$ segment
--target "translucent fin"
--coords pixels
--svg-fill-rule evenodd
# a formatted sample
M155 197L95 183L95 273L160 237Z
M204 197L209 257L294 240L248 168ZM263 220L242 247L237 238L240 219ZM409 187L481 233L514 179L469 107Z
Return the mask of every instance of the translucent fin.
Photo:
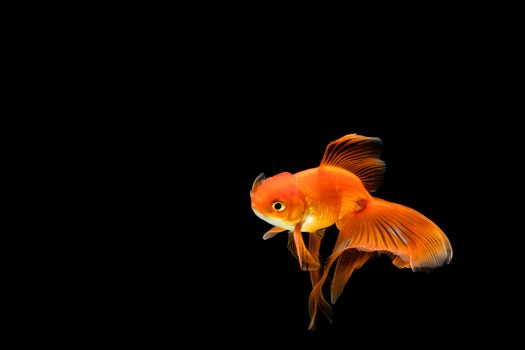
M410 268L410 262L402 259L394 254L387 252L386 251L386 255L388 255L392 260L392 264L401 269L402 268Z
M281 232L285 231L287 230L279 227L274 227L268 231L263 235L263 239L266 240L267 240L273 237L277 234Z
M327 302L322 293L323 287L328 277L332 265L337 261L338 265L334 274L334 279L332 283L332 288L331 295L332 303L334 303L342 291L352 272L363 266L375 253L369 252L363 252L352 249L348 250L339 250L330 256L325 266L321 277L312 290L309 299L309 311L311 320L308 330L315 330L317 316L319 309L332 323L333 313L331 305ZM342 260L338 260L341 256Z
M342 292L352 273L363 266L374 254L373 252L367 252L350 249L343 252L337 260L336 266L331 286L331 303L334 304Z
M361 210L344 218L339 224L341 228L333 253L328 259L320 279L312 290L309 300L309 308L311 320L309 330L314 330L319 309L331 320L333 311L321 292L332 266L337 260L338 264L334 273L331 294L332 303L336 301L352 272L359 268L377 251L385 252L393 258L393 264L400 268L409 267L415 270L422 269L427 270L450 262L452 255L452 248L448 239L442 231L430 220L418 212L407 207L372 197Z
M287 244L288 249L294 258L298 259L298 257L295 245L293 233L292 231L289 231L288 238L288 246Z
M367 190L371 192L376 191L383 181L383 177L385 170L385 165L383 161L379 159L381 151L382 141L378 138L367 137L355 134L350 134L332 142L328 145L321 161L321 165L327 165L339 167L348 170L360 178Z
M333 313L331 305L327 302L322 293L322 288L327 277L331 266L334 260L330 261L325 267L321 278L313 288L310 294L309 299L309 305L310 323L308 329L311 331L315 330L317 317L319 309L327 318L332 323Z
M295 227L293 234L293 238L295 245L295 251L296 251L300 266L303 271L314 270L318 270L320 267L319 261L311 255L306 246L304 242L301 230L301 225L297 224Z
M324 229L314 233L310 233L308 243L308 250L314 259L320 262L319 252L322 238L324 237ZM320 269L315 270L309 270L312 287L314 287L319 280L321 275Z
M364 251L384 251L392 253L397 257L393 262L397 267L409 267L415 270L423 268L433 268L449 263L452 257L452 248L448 239L438 226L420 213L410 208L404 206L379 199L373 197L361 211L348 215L338 237L334 251L342 251L349 248L353 248Z

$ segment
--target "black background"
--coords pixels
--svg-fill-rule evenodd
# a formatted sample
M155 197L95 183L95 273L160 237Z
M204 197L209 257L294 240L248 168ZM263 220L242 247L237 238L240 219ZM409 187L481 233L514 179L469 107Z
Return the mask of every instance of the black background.
M162 84L146 84L138 98L123 98L131 113L142 117L124 122L117 131L126 138L115 160L128 156L131 170L115 183L125 183L124 200L135 206L122 221L129 227L115 249L122 253L107 280L118 288L109 300L115 302L114 319L124 321L125 337L175 342L184 335L199 343L214 340L249 345L287 340L296 345L336 342L411 345L411 338L421 336L436 345L449 344L454 338L470 342L491 338L505 308L510 281L504 279L501 258L509 243L498 244L507 218L496 213L505 207L503 198L508 152L517 141L509 136L516 128L506 119L510 114L506 100L515 92L502 93L496 71L483 70L487 63L479 59L482 53L458 41L443 45L445 52L423 43L415 56L398 57L394 54L406 49L392 44L384 55L360 54L357 58L334 49L328 55L289 54L285 45L265 50L247 40L246 50L213 40L199 43L199 50L185 52L185 60L173 69L177 73L162 79ZM427 273L396 269L385 256L375 259L354 274L334 308L335 315L333 325L320 316L316 332L308 332L308 297L311 288L308 275L300 271L287 249L285 235L263 242L262 235L271 227L251 212L249 192L254 178L263 171L268 177L283 171L295 172L317 166L328 143L348 133L379 137L384 141L385 180L375 196L414 208L433 220L448 235L455 253L451 264ZM326 258L337 233L334 228L328 231L321 251ZM164 77L166 64L157 72L153 63L149 74Z
M220 313L235 315L236 325L245 332L263 334L270 328L273 335L283 333L295 338L335 337L353 334L381 334L393 336L397 332L417 331L430 337L463 332L457 328L471 320L477 309L472 302L473 285L479 282L476 272L476 240L481 236L465 207L469 192L464 187L469 181L468 160L463 156L471 151L472 143L468 136L440 118L427 118L414 123L401 117L393 117L384 124L370 115L351 116L349 112L348 121L323 118L299 121L296 127L279 128L280 117L261 118L261 126L254 125L254 132L247 131L232 144L229 152L233 157L225 161L227 165L219 179L219 186L227 185L219 191L218 201L225 203L217 208L220 214L213 215L215 226L205 230L214 237L210 239L217 251L212 254L213 258L220 257L222 268L216 272L224 280L209 285L208 291ZM271 176L281 171L295 172L317 166L327 143L347 133L351 132L380 137L384 142L383 158L388 166L384 184L376 196L415 208L434 220L448 235L454 250L454 258L450 265L429 273L415 273L395 268L387 258L379 258L366 265L352 277L344 293L335 307L335 318L332 326L320 317L318 330L312 334L307 333L308 316L307 305L310 288L308 275L299 271L297 262L287 252L285 235L266 241L261 240L262 235L270 226L254 216L250 208L248 191L254 178L262 171ZM334 229L328 231L324 244L330 247L338 231ZM236 145L242 145L248 155L242 157ZM210 274L214 275L214 262L210 262ZM326 257L330 250L323 246Z
M408 110L401 114L399 104L369 112L366 101L353 106L352 99L335 109L324 103L316 104L313 109L288 104L289 115L273 103L235 121L219 117L218 126L205 124L200 128L180 130L180 134L189 133L195 141L171 146L149 160L153 163L168 161L155 172L160 178L152 181L150 191L153 197L147 212L154 211L142 231L135 236L138 247L133 259L138 264L130 277L138 289L138 307L132 315L151 320L152 334L163 338L174 329L196 329L223 340L242 343L245 336L262 341L279 341L287 339L294 343L337 341L356 336L360 340L373 338L382 345L394 339L419 334L443 345L455 336L466 341L493 322L486 314L501 310L503 300L490 292L501 285L491 238L494 233L492 220L487 214L485 167L483 161L489 147L479 142L487 135L476 131L473 124L461 124L454 106L432 100L411 106L412 98L403 104ZM454 252L451 264L427 273L396 269L385 256L375 259L354 274L334 308L335 320L331 325L320 315L316 332L308 332L308 296L311 289L308 274L300 271L297 262L288 252L286 234L263 242L262 236L271 226L255 216L251 210L249 193L253 180L261 171L271 176L283 171L295 172L317 166L328 143L346 134L353 133L379 137L385 142L382 157L387 165L385 180L375 196L412 207L430 218L440 226L450 239ZM336 228L328 230L322 251L328 257L337 233Z
M56 144L56 151L30 147L47 161L57 154L60 167L50 164L52 181L42 184L56 201L55 188L65 187L67 199L57 198L71 213L58 211L46 202L41 206L51 210L52 226L40 225L34 232L53 249L37 246L37 261L29 263L39 280L20 272L20 279L31 281L17 307L29 304L30 312L17 312L18 316L36 323L43 337L73 337L73 341L171 347L231 344L251 348L266 342L273 347L306 345L417 347L506 341L520 314L521 298L513 300L523 273L513 271L520 259L522 222L519 204L521 153L521 129L516 122L523 114L512 101L522 99L520 69L517 21L507 20L507 11L500 22L470 6L465 12L433 9L400 17L387 12L379 18L375 10L363 18L355 11L347 18L320 18L296 15L306 23L280 27L270 15L252 23L251 13L223 15L201 8L184 22L167 10L165 19L115 13L114 29L99 28L98 38L91 38L98 24L83 26L91 46L73 30L71 40L57 45L68 54L48 57L52 64L37 67L52 76L41 81L52 98L42 95L41 102L26 101L37 108L36 116L65 114L65 121L55 122L39 118L60 137L41 131L46 144ZM334 308L333 325L320 316L316 332L307 332L309 279L288 252L284 235L263 242L262 236L270 227L251 212L249 192L253 181L261 171L271 176L283 171L295 172L318 165L327 143L349 133L380 137L384 142L385 180L375 196L417 209L438 224L448 236L455 252L451 264L427 273L396 269L386 257L376 258L353 275ZM337 233L329 228L321 252L326 258ZM48 167L31 170L33 183ZM65 238L55 235L55 226L64 226ZM56 80L54 65L67 77ZM26 330L22 338L42 339ZM58 84L64 94L47 87L50 83ZM29 57L47 56L39 51Z

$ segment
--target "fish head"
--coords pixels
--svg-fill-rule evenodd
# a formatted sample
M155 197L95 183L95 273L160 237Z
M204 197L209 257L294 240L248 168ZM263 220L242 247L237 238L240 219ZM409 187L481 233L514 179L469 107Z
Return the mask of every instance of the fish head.
M307 207L304 196L300 190L294 175L288 172L284 172L269 178L265 178L264 174L260 174L254 181L251 192L251 205L254 212L261 219L277 227L289 230L293 230L296 224L302 222L305 216Z

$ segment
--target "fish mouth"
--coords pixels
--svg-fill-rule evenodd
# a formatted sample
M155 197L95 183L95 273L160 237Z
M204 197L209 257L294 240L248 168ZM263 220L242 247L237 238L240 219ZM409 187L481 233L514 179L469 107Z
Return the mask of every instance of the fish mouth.
M283 220L277 218L273 218L265 216L258 211L252 205L252 209L256 215L258 217L264 221L276 227L282 228L288 230L292 230L294 229L294 225L287 222Z
M252 206L252 209L256 215L258 217L263 220L266 220L266 218L258 211Z

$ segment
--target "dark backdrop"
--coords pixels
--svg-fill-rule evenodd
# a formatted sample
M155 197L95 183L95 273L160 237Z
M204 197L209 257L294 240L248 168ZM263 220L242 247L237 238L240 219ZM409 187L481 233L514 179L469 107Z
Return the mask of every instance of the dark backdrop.
M489 73L483 74L470 56L447 60L400 62L384 65L380 59L371 57L365 68L355 61L349 71L339 71L345 62L323 65L310 75L308 65L261 55L255 61L241 57L207 60L205 55L196 56L178 89L152 85L146 96L129 102L133 113L142 117L122 124L129 143L122 143L122 154L130 155L132 179L123 197L136 206L124 222L130 227L119 244L130 245L125 258L119 258L117 285L124 285L127 292L115 295L117 305L123 305L123 315L146 339L173 339L197 330L194 342L206 341L210 337L228 342L244 342L246 335L253 342L289 340L296 344L322 341L371 342L387 345L414 345L412 338L419 335L436 345L449 344L451 339L482 340L493 336L492 327L503 318L487 314L504 310L510 282L500 276L511 264L505 251L511 244L503 227L508 217L495 213L510 207L502 195L515 184L505 176L515 160L505 160L517 140L508 135L516 129L505 118L511 114L505 101L509 94L500 94ZM263 242L262 235L271 227L251 212L249 192L254 178L263 171L268 177L283 171L295 172L318 165L327 143L349 133L380 137L384 142L385 180L375 196L414 208L436 222L448 236L455 252L451 264L427 273L396 269L386 257L375 259L353 275L334 309L335 317L331 325L321 315L316 333L307 332L309 279L288 252L284 235ZM325 245L334 241L336 230L328 230ZM126 133L125 126L132 124L132 132Z
M238 325L243 331L258 334L271 330L271 334L280 333L302 337L336 336L379 333L389 335L408 330L427 333L429 337L459 332L476 311L471 301L472 285L477 282L476 265L476 241L480 233L472 223L472 214L465 209L468 204L469 165L465 155L471 151L473 135L466 134L444 119L429 117L414 121L392 115L386 122L367 113L352 115L334 118L322 117L298 118L295 126L281 127L287 116L263 116L250 127L228 135L227 150L224 154L224 168L215 168L220 194L211 202L220 203L212 217L217 219L202 233L214 236L211 240L218 251L212 257L220 257L221 270L215 272L223 277L222 283L214 283L207 298L212 298L215 292L216 309L228 315L234 314L239 321ZM298 264L287 251L285 234L265 242L260 237L270 226L256 217L250 210L249 191L253 179L262 171L271 176L283 171L295 172L317 166L327 143L345 134L354 132L382 138L384 142L383 158L387 165L385 181L376 196L417 209L436 222L448 236L454 249L454 257L451 264L430 273L415 273L395 268L386 257L373 260L352 277L335 308L334 324L330 325L321 316L317 332L313 334L306 333L308 318L307 302L310 289L308 274L299 271ZM330 246L338 231L328 230L325 244ZM215 262L211 262L209 267L212 277Z
M154 334L163 337L171 331L179 320L187 327L226 341L243 342L244 336L261 341L288 339L293 342L339 341L372 339L386 345L391 341L402 342L416 333L443 345L456 336L466 340L485 325L486 313L498 308L494 298L486 297L488 289L497 284L498 274L486 241L491 232L483 194L478 183L484 181L480 142L485 136L477 132L474 124L458 125L459 116L451 106L420 108L403 113L399 106L371 111L363 106L354 112L349 103L337 110L316 105L313 109L288 105L285 112L277 105L271 103L249 114L234 113L238 120L220 118L195 128L182 127L174 132L180 139L163 144L162 156L152 158L154 163L166 161L160 171L163 181L152 183L153 201L153 220L145 235L147 243L139 249L140 277L139 289L144 291L145 313L154 320ZM375 259L354 274L334 308L334 322L330 325L321 314L316 333L308 332L308 296L311 289L308 274L300 271L297 262L288 252L286 234L263 242L262 236L271 226L255 216L251 210L249 193L253 180L261 171L271 176L283 171L295 172L317 166L328 143L346 134L353 133L380 137L384 143L383 157L387 166L385 180L375 196L414 208L437 223L450 239L454 252L451 264L427 273L396 269L385 256ZM322 253L328 255L337 233L335 228L328 230ZM190 134L188 142L181 138Z

